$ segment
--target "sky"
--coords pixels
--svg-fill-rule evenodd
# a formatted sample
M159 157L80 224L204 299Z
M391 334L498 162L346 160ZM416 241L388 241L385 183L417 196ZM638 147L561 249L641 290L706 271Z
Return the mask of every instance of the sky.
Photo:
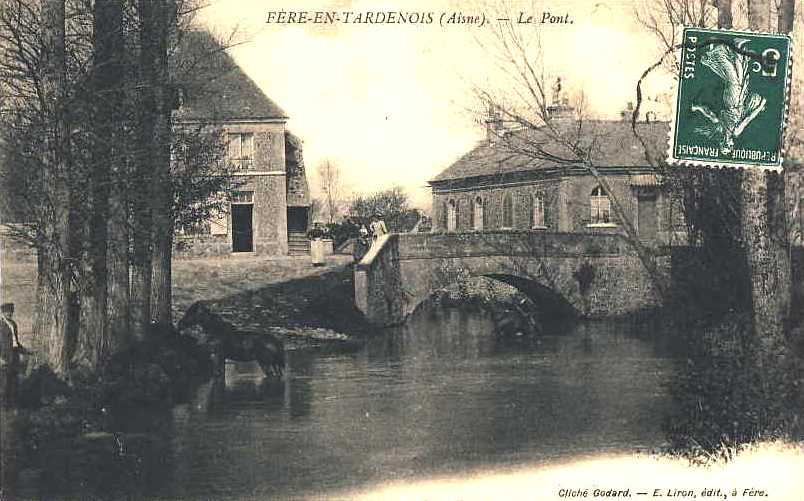
M484 138L485 131L474 110L479 109L473 88L506 89L510 78L498 69L494 53L481 44L489 35L489 27L463 24L440 25L441 15L488 16L491 23L497 12L515 22L532 14L537 23L522 25L541 37L543 68L549 82L559 75L570 92L584 91L591 110L598 116L614 118L635 96L635 84L644 70L658 59L658 45L634 16L638 0L596 2L592 0L516 1L481 5L480 1L432 0L209 0L209 6L201 10L198 21L223 37L235 31L238 44L229 52L259 87L289 114L288 128L304 140L304 159L315 195L317 190L316 166L326 159L335 163L343 173L344 194L377 191L397 184L407 189L416 205L426 208L431 199L427 182ZM389 11L431 13L434 22L428 24L370 24L353 22L358 14ZM342 21L330 24L265 22L278 19L280 12L304 11L311 17L318 11L338 12ZM648 94L669 93L667 77L655 76L646 88ZM540 23L545 12L573 23ZM350 23L343 21L348 12Z

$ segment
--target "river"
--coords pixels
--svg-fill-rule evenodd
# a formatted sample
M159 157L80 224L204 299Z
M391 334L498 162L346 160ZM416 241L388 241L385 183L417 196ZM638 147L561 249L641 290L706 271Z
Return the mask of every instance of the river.
M264 380L256 364L227 364L225 384L204 384L190 403L179 405L162 415L126 416L128 433L118 436L101 435L50 451L42 469L19 472L17 480L19 497L178 499L277 499L328 496L385 482L445 475L459 476L489 468L504 468L521 464L547 464L603 453L653 449L665 441L661 425L671 406L665 384L674 372L674 357L667 343L653 335L650 325L607 321L583 322L552 328L537 339L501 342L496 337L488 315L464 308L423 308L403 327L381 332L357 352L328 354L293 352L288 357L289 370L283 381Z

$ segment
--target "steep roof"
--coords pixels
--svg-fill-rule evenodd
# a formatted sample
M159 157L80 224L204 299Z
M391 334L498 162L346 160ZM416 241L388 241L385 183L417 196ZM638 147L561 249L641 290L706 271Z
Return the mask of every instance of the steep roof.
M275 119L286 119L287 115L275 102L268 98L227 52L223 44L207 31L197 30L185 33L179 44L174 59L174 65L179 87L183 94L182 104L178 112L178 119L197 120Z
M544 128L533 130L508 132L493 144L483 141L435 177L431 183L469 178L549 169L567 165L555 160L548 159L536 153L538 149L560 158L572 158L571 154L566 146L546 132ZM567 122L556 126L564 138L576 140L583 149L591 147L593 164L603 167L637 167L650 165L646 158L646 149L635 135L630 122L618 121L587 121L582 123L579 131L577 122ZM655 162L661 161L666 153L669 128L667 122L639 122L636 129L645 142L650 157Z

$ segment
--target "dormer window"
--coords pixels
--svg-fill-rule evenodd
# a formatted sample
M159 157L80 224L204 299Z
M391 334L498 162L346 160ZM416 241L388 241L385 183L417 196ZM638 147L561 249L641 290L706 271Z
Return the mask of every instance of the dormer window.
M254 137L253 133L228 133L229 159L234 165L236 170L248 170L252 168L253 163L254 141Z

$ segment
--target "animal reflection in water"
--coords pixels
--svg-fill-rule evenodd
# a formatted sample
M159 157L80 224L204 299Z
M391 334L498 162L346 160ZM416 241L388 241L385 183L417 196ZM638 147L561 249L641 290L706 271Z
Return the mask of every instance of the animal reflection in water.
M225 360L244 361L257 361L266 376L282 377L285 364L285 356L283 343L274 336L268 333L261 333L239 329L224 320L201 302L196 302L187 311L177 326L181 330L194 326L199 326L208 338L208 344L218 360L218 370L223 370Z

